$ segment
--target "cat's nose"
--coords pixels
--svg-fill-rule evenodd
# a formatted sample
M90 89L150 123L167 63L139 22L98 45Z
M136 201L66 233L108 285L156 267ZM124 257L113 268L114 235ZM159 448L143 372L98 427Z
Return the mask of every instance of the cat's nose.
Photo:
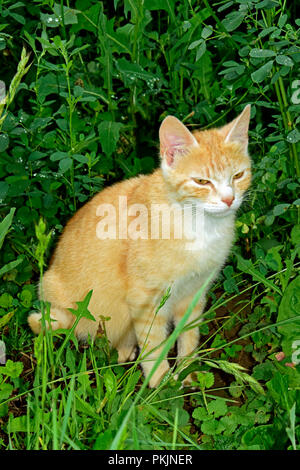
M222 202L224 202L229 207L231 206L234 200L234 196L229 196L220 200L222 200Z

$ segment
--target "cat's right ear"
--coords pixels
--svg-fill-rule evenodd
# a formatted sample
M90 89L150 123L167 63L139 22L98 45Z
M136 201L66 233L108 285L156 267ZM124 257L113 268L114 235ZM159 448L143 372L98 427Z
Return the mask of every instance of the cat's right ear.
M175 161L177 156L184 153L191 147L198 145L197 141L193 135L182 122L173 116L167 116L163 121L161 125L159 130L160 146L160 154L163 161L165 161L168 166L172 166Z

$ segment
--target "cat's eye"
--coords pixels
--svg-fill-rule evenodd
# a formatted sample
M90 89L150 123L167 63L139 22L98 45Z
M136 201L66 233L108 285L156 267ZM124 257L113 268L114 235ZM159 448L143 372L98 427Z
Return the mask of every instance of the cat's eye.
M193 178L193 179L197 184L204 185L210 184L210 181L205 179L203 179Z
M239 179L244 175L244 171L242 171L238 173L233 176L234 181L235 180Z

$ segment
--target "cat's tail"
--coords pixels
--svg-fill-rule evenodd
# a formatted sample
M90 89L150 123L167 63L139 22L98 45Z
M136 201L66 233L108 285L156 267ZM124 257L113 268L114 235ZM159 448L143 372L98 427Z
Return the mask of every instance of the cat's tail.
M68 329L73 325L74 317L67 309L51 308L50 314L51 326L52 330L62 329ZM32 330L35 334L39 334L42 328L42 313L38 312L34 312L29 315L28 320L29 325ZM47 322L46 327L49 328L49 324Z

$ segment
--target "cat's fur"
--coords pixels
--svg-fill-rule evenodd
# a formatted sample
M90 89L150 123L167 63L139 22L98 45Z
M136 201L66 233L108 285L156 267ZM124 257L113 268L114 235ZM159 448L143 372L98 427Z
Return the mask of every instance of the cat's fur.
M77 337L84 340L89 336L95 337L101 316L110 317L105 326L108 338L112 346L118 349L120 363L132 358L137 345L147 353L160 344L166 338L168 322L172 321L176 324L185 312L192 299L203 283L214 271L218 272L224 264L233 242L236 209L240 206L244 194L250 185L251 165L247 150L250 109L249 104L234 121L220 128L191 133L177 118L169 116L162 122L159 133L160 139L161 168L150 175L144 175L124 181L107 188L99 193L76 213L66 226L52 258L50 266L43 279L43 299L51 303L52 329L71 328L75 318L67 308L76 308L75 302L83 299L89 291L93 290L89 310L97 321L81 319L76 329ZM96 232L99 217L98 206L106 203L115 205L118 221L119 211L119 196L126 196L128 207L134 204L141 204L149 209L153 203L182 205L187 201L194 201L198 208L204 209L204 226L201 235L202 245L195 249L187 250L187 239L174 239L173 233L175 226L171 226L171 239L98 239ZM178 356L183 357L191 354L198 345L199 333L197 327L182 333L178 341ZM169 368L168 361L164 360L150 381L150 386L155 387ZM29 317L29 323L35 334L41 330L41 313L32 313ZM205 305L204 295L188 321L199 318ZM172 294L154 318L158 304L169 286ZM149 374L153 361L144 361L143 366L145 375ZM146 358L156 360L162 348L158 348Z

